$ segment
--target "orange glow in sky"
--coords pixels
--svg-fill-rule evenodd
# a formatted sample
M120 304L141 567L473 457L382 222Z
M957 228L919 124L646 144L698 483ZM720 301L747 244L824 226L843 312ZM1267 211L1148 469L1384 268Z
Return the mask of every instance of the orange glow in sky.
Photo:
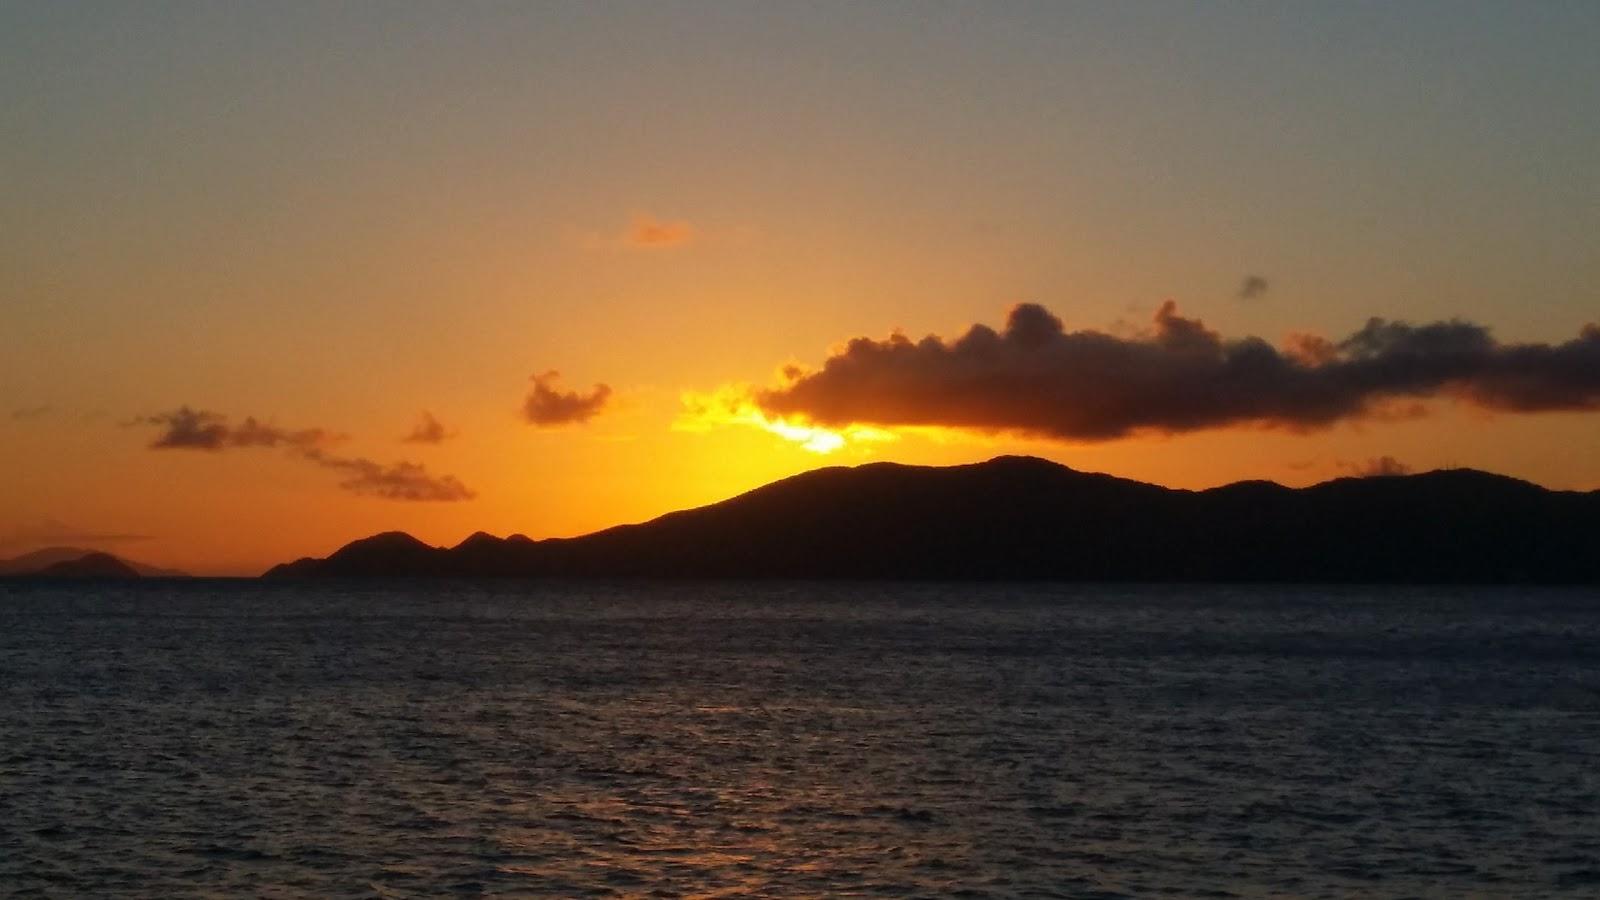
M1591 4L1446 16L1424 5L1298 7L1294 20L1253 7L773 5L704 5L689 17L656 6L419 6L379 23L333 3L155 15L145 6L30 5L0 10L0 272L0 559L43 545L85 545L200 573L247 574L387 529L450 545L474 531L567 536L715 501L810 468L878 460L947 465L1024 452L1086 469L1191 489L1256 477L1300 485L1359 472L1381 460L1413 470L1470 465L1568 489L1600 489L1600 426L1585 328L1600 319L1600 185L1592 169L1600 135L1600 20ZM1350 396L1343 372L1385 353L1477 367ZM1523 360L1559 357L1560 366L1529 374ZM1436 330L1366 328L1373 318Z
M777 436L815 454L831 454L844 448L849 444L868 444L894 441L898 436L891 431L859 424L830 428L782 416L772 416L764 411L750 398L748 389L730 386L708 394L688 392L682 396L683 411L673 428L690 433L704 433L717 427L730 426L752 427Z

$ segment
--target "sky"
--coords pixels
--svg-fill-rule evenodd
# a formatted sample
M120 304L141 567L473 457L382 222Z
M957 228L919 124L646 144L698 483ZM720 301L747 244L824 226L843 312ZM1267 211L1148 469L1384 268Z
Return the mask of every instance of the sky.
M473 532L573 535L724 498L805 469L873 460L952 465L1014 452L1185 489L1262 477L1297 486L1349 475L1470 466L1566 489L1600 489L1600 327L1600 222L1600 3L1566 3L273 3L4 3L0 27L0 556L66 542L205 574L248 574L388 529L451 545Z

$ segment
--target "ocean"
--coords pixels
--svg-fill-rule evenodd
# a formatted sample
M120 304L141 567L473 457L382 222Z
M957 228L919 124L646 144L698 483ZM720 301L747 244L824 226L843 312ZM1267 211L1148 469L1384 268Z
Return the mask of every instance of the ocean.
M1116 897L1593 896L1600 894L1600 591L1535 589L779 583L496 582L326 583L200 582L0 585L0 895L53 897L808 896Z

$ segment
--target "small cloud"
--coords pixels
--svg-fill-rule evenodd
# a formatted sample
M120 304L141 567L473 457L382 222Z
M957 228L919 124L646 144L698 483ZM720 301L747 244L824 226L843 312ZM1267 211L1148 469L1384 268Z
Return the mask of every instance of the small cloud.
M149 445L153 449L191 449L218 451L229 448L286 446L304 448L315 447L336 441L340 437L323 429L290 430L263 423L253 417L247 417L238 426L230 425L227 416L206 410L196 410L184 405L173 411L139 418L128 424L160 426L165 430Z
M688 220L661 218L648 213L640 212L632 215L624 225L618 226L567 228L565 234L570 246L590 252L645 252L674 250L711 240L713 235ZM746 244L755 238L755 232L747 228L732 228L718 231L714 237L719 244Z
M331 456L317 450L308 450L303 453L305 458L321 466L343 473L347 477L338 484L343 489L357 494L393 500L421 502L450 502L474 499L477 495L452 475L431 475L423 464L406 461L385 465L366 458Z
M13 410L10 415L11 419L17 421L27 421L40 419L50 415L55 411L51 405L37 405L39 406L26 407Z
M697 229L686 220L664 220L642 213L633 216L623 242L626 246L643 249L661 249L682 246L694 241L698 234Z
M1341 461L1340 466L1358 477L1379 477L1400 476L1409 474L1413 471L1412 467L1389 455L1371 458L1363 462L1353 462Z
M477 495L451 475L432 475L422 464L403 461L385 465L363 457L338 456L328 453L326 448L343 437L325 429L285 429L248 417L234 426L224 414L182 406L173 411L138 418L126 424L161 427L163 432L148 446L155 450L189 449L213 452L247 448L283 448L291 456L343 474L339 487L357 494L406 501L455 501L472 499Z
M534 386L524 401L523 412L529 423L542 427L585 423L603 411L611 398L612 390L607 384L596 384L588 394L571 391L563 392L558 389L559 372L552 370L531 378Z
M1255 299L1265 295L1268 291L1270 286L1268 280L1263 276L1251 274L1244 277L1236 293L1237 298L1243 300Z
M413 427L409 434L402 438L402 442L428 444L438 444L457 436L457 432L447 428L441 423L428 411L423 411L418 421Z

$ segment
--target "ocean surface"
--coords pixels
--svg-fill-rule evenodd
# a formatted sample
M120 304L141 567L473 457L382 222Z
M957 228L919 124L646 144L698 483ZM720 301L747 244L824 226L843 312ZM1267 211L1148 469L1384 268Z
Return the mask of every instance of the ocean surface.
M538 896L1393 897L1600 895L1600 593L1592 590L451 582L338 585L203 582L136 585L0 585L0 896Z

